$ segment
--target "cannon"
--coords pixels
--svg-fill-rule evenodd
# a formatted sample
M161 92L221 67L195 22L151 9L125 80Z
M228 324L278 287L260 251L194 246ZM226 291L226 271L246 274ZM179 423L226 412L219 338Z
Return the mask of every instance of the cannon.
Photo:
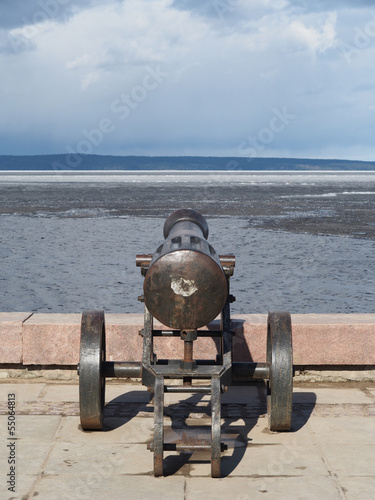
M226 446L221 442L221 395L229 385L237 382L248 383L254 380L265 380L267 387L267 410L268 426L271 431L287 431L291 429L293 378L292 340L291 315L287 312L269 312L267 323L266 362L233 362L230 304L236 299L230 293L230 279L235 269L235 257L231 255L218 255L207 240L209 231L205 218L195 210L181 209L171 214L166 220L164 226L164 240L153 255L143 254L136 256L136 265L140 267L144 280L143 294L140 298L144 303L143 353L141 362L106 361L105 348L105 319L103 311L86 311L82 313L79 374L80 421L83 430L101 430L103 425L105 382L106 377L127 378L140 378L142 382L154 395L154 437L148 448L154 453L153 468L155 476L164 476L164 451L171 450L190 452L206 449L211 455L211 477L221 477L221 455ZM164 443L164 394L168 392L209 394L211 398L211 435L209 440L187 439L178 443ZM179 337L183 343L183 359L158 359L154 351L154 341L156 337L170 338ZM211 337L217 341L218 351L215 361L194 359L194 343L201 337ZM210 323L220 315L220 329L201 329ZM154 318L158 320L167 329L154 329Z

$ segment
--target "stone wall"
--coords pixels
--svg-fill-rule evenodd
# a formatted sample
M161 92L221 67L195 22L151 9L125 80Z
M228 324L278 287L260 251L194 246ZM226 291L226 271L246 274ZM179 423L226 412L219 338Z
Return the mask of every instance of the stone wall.
M375 366L375 314L296 314L292 316L294 366L302 367L346 367L350 368ZM10 313L2 312L0 316L0 368L11 365L34 366L62 366L71 367L79 363L80 326L81 314L35 314L28 312ZM142 338L139 333L143 327L143 314L105 314L107 361L142 361ZM233 340L234 361L265 361L266 351L267 314L247 314L232 316L232 328L235 333ZM180 358L182 354L183 342L178 338L156 339L155 348L158 358ZM217 348L214 340L207 338L199 338L194 344L194 358L199 359L215 359ZM208 329L219 329L217 320L208 325ZM156 323L155 328L163 327Z

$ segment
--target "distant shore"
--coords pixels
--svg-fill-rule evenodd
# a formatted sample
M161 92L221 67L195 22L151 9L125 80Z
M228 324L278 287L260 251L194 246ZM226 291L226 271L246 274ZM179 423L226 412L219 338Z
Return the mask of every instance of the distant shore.
M190 156L124 156L69 154L53 154L49 155L32 155L22 156L0 155L0 170L15 171L19 170L36 171L96 171L100 170L137 171L150 171L154 170L161 171L169 170L180 171L226 171L230 172L245 171L281 171L285 170L304 171L324 171L328 170L349 171L375 171L375 161L366 161L339 159L273 158L248 157Z

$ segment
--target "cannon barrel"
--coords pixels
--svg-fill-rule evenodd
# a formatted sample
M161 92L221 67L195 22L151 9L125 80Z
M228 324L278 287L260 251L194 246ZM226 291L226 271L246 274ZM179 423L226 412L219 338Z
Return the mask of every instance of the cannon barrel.
M145 305L153 316L168 327L181 330L194 330L206 325L211 321L222 311L228 296L228 284L218 256L207 240L208 234L208 224L202 215L192 209L181 209L171 214L166 220L164 226L164 243L155 251L146 274L144 284L144 295Z

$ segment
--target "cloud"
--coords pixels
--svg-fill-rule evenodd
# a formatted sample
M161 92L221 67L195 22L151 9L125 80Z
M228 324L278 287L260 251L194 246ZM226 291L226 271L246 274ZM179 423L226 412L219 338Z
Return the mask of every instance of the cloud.
M314 0L313 2L308 0L289 0L289 5L293 7L298 7L305 11L310 12L317 12L348 9L367 9L373 7L373 0L360 0L356 1L352 0Z
M72 9L74 3L70 0L2 0L1 7L0 28L12 29L40 23L52 19L56 21L65 21Z
M1 99L0 133L7 138L0 146L0 152L19 151L21 143L25 152L64 152L68 146L74 150L85 138L84 131L100 130L103 120L109 119L113 126L93 148L92 152L100 154L187 154L240 155L239 144L262 139L258 155L316 153L337 151L351 144L354 151L371 151L373 140L365 130L372 130L375 122L369 86L373 79L371 71L375 48L375 22L362 2L310 2L279 0L221 0L215 1L131 0L102 2L98 0L45 0L17 2L17 15L8 0L2 4L0 39ZM281 110L285 108L295 118L279 132L273 131L275 109ZM164 74L154 87L148 79L151 70ZM48 7L52 13L47 18L38 12Z
M39 35L54 23L66 23L77 11L94 5L96 0L81 0L78 2L71 0L2 0L1 8L0 27L0 53L4 53L16 55L26 51L35 50L36 46L34 40Z
M316 28L313 24L309 26L302 21L298 20L292 21L287 28L284 35L290 40L293 41L302 48L306 48L314 54L325 52L327 49L335 47L337 44L335 27L337 19L336 13L329 13L327 19L321 20L323 24L319 24Z
M11 29L42 23L46 21L66 22L78 12L103 4L102 0L1 0L1 5L0 28ZM120 4L123 0L109 0L106 3Z

